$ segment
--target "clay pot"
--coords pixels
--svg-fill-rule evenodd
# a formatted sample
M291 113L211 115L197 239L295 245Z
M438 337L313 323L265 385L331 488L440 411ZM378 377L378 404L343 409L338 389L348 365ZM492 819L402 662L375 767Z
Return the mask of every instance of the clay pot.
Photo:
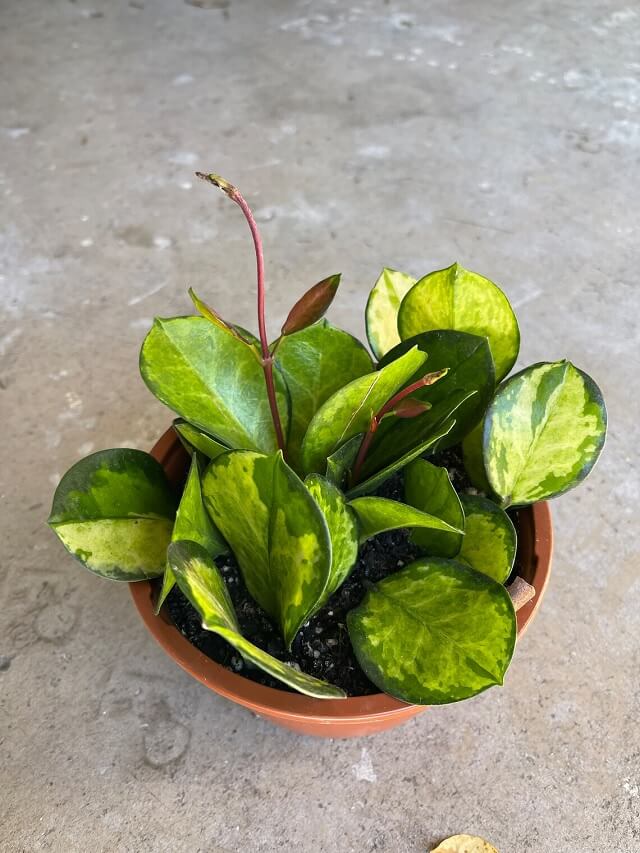
M303 734L336 738L370 735L396 726L427 710L427 706L409 705L384 694L378 694L341 700L321 700L260 685L219 665L203 654L186 639L173 624L164 607L159 616L153 615L154 584L150 582L136 582L129 585L136 606L147 628L169 656L191 675L210 689L272 722ZM536 589L536 596L516 613L519 639L540 607L549 576L552 552L552 525L548 503L543 502L519 511L518 522L519 529L518 552L522 576ZM173 430L169 428L150 452L163 466L170 481L177 487L183 483L187 471L188 457Z

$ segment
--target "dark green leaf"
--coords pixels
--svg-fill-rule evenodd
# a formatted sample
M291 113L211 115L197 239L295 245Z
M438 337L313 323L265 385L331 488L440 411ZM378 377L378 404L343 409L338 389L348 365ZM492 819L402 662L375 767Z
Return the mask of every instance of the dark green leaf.
M460 550L465 529L465 517L460 500L451 482L446 468L436 466L423 459L417 459L405 468L404 492L407 503L446 522L460 532L432 530L415 530L412 534L412 539L428 556L455 557Z
M500 380L510 371L518 355L520 338L517 320L506 296L496 285L484 277L465 269L457 263L447 268L431 273L416 283L402 300L398 315L398 328L401 339L406 340L427 331L442 329L457 330L488 338L495 365L496 380Z
M205 472L202 485L205 506L236 557L249 592L278 625L288 646L319 601L328 584L331 564L331 546L328 528L321 511L303 483L284 461L280 452L267 456L247 451L232 451L213 460Z
M463 461L465 470L473 486L477 489L487 494L491 493L491 487L488 481L484 467L483 452L483 421L480 421L465 437L462 443Z
M282 335L287 336L305 329L323 317L334 298L340 282L341 274L335 274L321 281L309 289L296 303L291 310L281 329Z
M484 465L490 485L504 506L527 504L556 496L574 487L585 478L597 461L605 441L607 416L602 394L594 381L566 360L553 363L540 363L527 368L514 376L499 388L486 414L483 435Z
M252 348L224 329L199 316L157 319L142 345L140 368L144 380L155 396L192 424L230 447L272 452L277 446L265 385L264 374ZM285 435L288 427L288 401L283 383L276 372L279 409Z
M402 299L415 283L416 279L402 272L390 269L385 267L369 295L365 314L367 335L370 346L375 356L379 359L400 342L400 338L397 326L397 316Z
M333 326L326 321L322 321L306 329L281 340L276 353L276 364L283 372L291 397L291 423L287 451L287 457L294 468L301 468L301 450L302 440L312 418L321 406L339 389L373 369L371 359L362 344L349 334Z
M459 535L463 532L442 519L401 502L379 497L366 496L353 499L350 503L358 518L361 542L386 531L404 528L419 528Z
M363 433L359 433L346 442L327 458L326 476L333 484L342 489L347 473L354 463L359 451L364 435Z
M114 449L97 452L76 463L63 477L55 492L52 509L48 522L70 553L94 573L114 580L137 581L161 575L164 569L166 550L171 534L176 506L176 501L162 468L149 454L137 450Z
M440 448L452 446L460 442L464 436L482 417L494 393L495 387L495 375L491 353L486 338L446 329L421 334L398 345L381 362L382 366L390 359L396 358L411 347L416 346L427 355L427 367L429 371L438 371L449 367L447 374L433 385L415 392L412 397L435 404L460 394L475 392L458 409L456 415L456 425ZM420 378L422 372L417 372L410 380L409 384Z
M454 561L433 558L420 560L383 580L367 593L361 605L347 615L347 624L354 652L366 676L382 690L404 701L417 704L444 704L468 698L496 684L501 684L513 653L516 637L516 622L514 609L506 589L486 576Z
M333 394L314 415L305 434L302 447L302 459L305 472L325 471L327 457L331 455L351 437L368 429L373 416L409 379L425 361L425 355L414 348L381 369L359 377Z
M413 419L397 421L393 425L393 419L384 420L376 433L376 437L363 466L361 482L350 488L348 493L349 497L370 492L395 472L428 451L434 452L443 442L455 425L457 410L468 398L469 394L461 391L436 404L428 412ZM386 427L390 421L392 426Z
M246 660L299 692L317 698L343 698L344 694L339 688L305 674L283 663L252 644L240 634L235 612L224 582L215 564L206 550L196 543L188 541L176 541L168 547L168 560L181 590L200 615L205 629L216 633L232 645Z
M508 515L492 501L481 496L461 495L461 500L466 519L465 533L458 559L500 583L504 583L511 573L515 559L517 540L515 528Z

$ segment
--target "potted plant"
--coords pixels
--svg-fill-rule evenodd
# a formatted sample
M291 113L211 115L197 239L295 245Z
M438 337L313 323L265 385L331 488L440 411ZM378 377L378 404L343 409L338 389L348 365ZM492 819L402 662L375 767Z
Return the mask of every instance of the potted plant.
M57 486L49 523L71 554L100 577L128 581L144 622L174 659L212 689L282 724L301 731L332 736L367 733L394 725L431 705L463 700L503 682L517 638L538 605L550 565L551 529L546 500L575 487L594 466L605 441L607 411L596 383L568 361L537 363L507 378L518 356L520 337L516 318L504 293L493 282L456 264L418 279L386 268L371 291L366 308L367 335L373 358L358 340L322 319L338 289L340 276L329 276L307 291L292 308L275 342L266 337L263 248L252 212L239 190L215 174L197 174L240 206L249 225L257 259L258 337L228 322L190 290L198 315L156 319L142 346L139 369L148 388L179 416L150 454L130 449L101 450L74 464ZM536 600L515 613L536 592Z

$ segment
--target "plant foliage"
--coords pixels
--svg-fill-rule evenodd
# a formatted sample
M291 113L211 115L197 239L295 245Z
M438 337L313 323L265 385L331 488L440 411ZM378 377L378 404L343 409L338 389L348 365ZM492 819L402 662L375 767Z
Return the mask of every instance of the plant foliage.
M518 357L520 338L517 320L504 292L488 279L456 264L418 278L385 268L372 289L366 307L367 335L374 359L357 339L323 319L340 286L340 275L325 277L295 303L273 342L266 335L263 246L251 210L238 190L218 175L198 175L221 190L244 211L256 252L258 283L258 336L226 320L190 290L198 315L156 319L142 346L139 371L152 393L175 413L174 429L192 457L182 494L175 496L161 467L147 453L126 449L102 450L73 465L56 489L49 523L68 550L92 572L110 579L134 581L158 578L158 610L176 583L200 615L204 627L225 639L248 661L294 689L317 698L341 698L343 691L277 660L244 637L215 559L228 550L234 555L250 594L276 625L289 648L301 627L338 591L356 565L361 544L384 531L406 527L423 556L374 585L347 618L350 641L363 671L377 687L406 702L448 703L469 697L503 681L517 637L514 607L504 584L513 572L517 531L505 509L556 496L574 487L589 473L603 448L607 416L601 393L592 379L567 361L535 364L504 380ZM460 445L469 480L480 491L455 489L449 470L428 460L437 451ZM375 494L386 479L402 474L404 502Z

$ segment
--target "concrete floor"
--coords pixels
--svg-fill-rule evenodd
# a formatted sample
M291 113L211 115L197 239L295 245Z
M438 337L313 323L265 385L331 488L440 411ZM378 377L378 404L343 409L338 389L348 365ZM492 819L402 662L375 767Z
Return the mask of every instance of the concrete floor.
M640 149L640 14L635 7L593 0L460 2L316 2L228 0L3 0L0 11L1 258L2 538L0 848L4 851L241 851L418 852L455 831L483 834L503 853L640 850L640 705L638 503L638 169ZM462 704L433 710L395 731L367 740L321 742L277 730L212 694L181 672L145 634L124 586L99 581L75 565L44 525L54 485L70 463L93 449L120 445L149 448L171 418L137 377L137 351L152 316L187 313L189 284L232 320L253 326L253 260L246 228L234 206L191 177L195 167L218 171L239 185L254 205L266 240L270 317L274 330L301 289L339 269L345 277L332 319L361 334L365 296L383 264L420 274L458 260L502 283L521 316L522 364L568 356L600 381L609 403L611 431L604 458L585 486L553 504L557 541L553 578L541 614L519 647L505 686Z

